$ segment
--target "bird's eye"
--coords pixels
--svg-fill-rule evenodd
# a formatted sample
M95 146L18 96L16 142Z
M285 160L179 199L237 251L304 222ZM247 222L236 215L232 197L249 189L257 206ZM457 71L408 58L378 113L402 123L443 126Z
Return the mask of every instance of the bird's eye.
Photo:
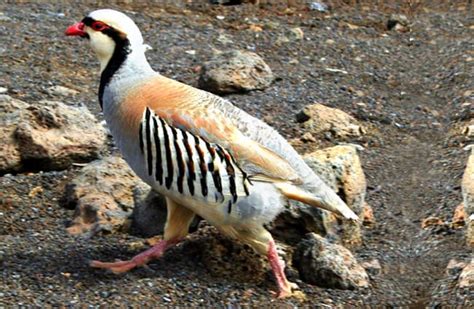
M96 21L91 24L91 28L96 31L101 31L107 28L107 25L105 23L98 21Z

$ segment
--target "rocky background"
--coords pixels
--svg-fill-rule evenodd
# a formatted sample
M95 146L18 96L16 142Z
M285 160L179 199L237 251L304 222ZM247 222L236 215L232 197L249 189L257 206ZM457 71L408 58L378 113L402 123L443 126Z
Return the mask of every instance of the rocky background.
M474 15L471 1L392 1L388 4L375 1L200 1L134 3L122 2L92 6L74 3L48 4L0 4L1 67L0 82L0 259L1 270L0 305L71 306L94 305L183 305L187 306L276 305L314 305L322 307L409 306L413 308L457 306L474 307L474 260L471 252L474 245L474 149L471 145L474 140ZM308 163L363 219L359 225L339 221L331 215L295 202L268 227L277 239L281 254L288 264L287 275L300 286L307 299L275 299L270 292L276 288L267 262L246 246L223 237L203 220L196 220L184 242L150 265L119 276L88 267L88 260L127 259L160 240L166 214L163 198L152 191L129 170L117 151L103 121L97 99L98 65L86 42L63 36L65 28L91 11L106 6L124 11L137 22L152 50L147 53L152 67L167 76L221 95L249 113L268 122L290 140Z

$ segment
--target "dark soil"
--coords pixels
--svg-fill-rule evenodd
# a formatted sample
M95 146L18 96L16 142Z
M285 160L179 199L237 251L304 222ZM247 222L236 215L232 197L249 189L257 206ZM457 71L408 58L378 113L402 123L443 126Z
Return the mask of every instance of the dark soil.
M306 305L334 306L421 307L474 306L473 291L457 289L455 276L447 276L445 270L450 258L467 260L472 256L461 231L449 226L455 208L461 201L460 182L467 156L458 140L448 139L448 131L462 112L463 103L473 103L474 74L474 18L471 1L443 2L416 6L359 4L352 6L336 2L328 13L309 11L302 5L259 5L216 6L183 2L175 5L106 5L129 13L142 29L146 42L154 48L148 54L151 65L167 76L193 85L197 85L199 65L211 57L213 49L249 49L262 56L279 78L268 90L228 96L236 105L271 124L290 139L303 135L294 115L306 105L319 102L341 109L377 128L378 135L362 142L366 150L360 154L368 181L368 203L373 207L377 223L375 228L364 230L364 245L354 252L360 261L377 258L382 265L382 274L372 277L370 289L349 291L319 288L302 282L297 282L307 296ZM208 228L195 234L160 260L121 276L88 268L88 259L127 259L145 248L141 238L124 234L98 235L90 240L67 235L65 227L73 212L61 203L65 185L79 168L72 167L65 171L0 176L0 306L27 305L150 305L222 306L235 305L299 305L297 299L277 300L270 293L276 286L268 270L261 275L260 264L248 259L225 260L213 268L207 267L205 250L216 238L225 249L235 246ZM96 8L71 2L59 4L0 4L0 44L1 65L0 86L8 88L8 94L31 103L43 99L62 100L71 105L84 104L101 119L97 98L98 64L86 42L64 37L63 33L66 27ZM410 32L401 32L385 29L390 13L406 13L410 22ZM66 99L49 95L46 89L52 85L62 85L79 91L78 95ZM304 40L277 44L278 36L295 27L300 27L304 33ZM439 217L447 224L421 229L421 220L431 216ZM216 39L223 33L234 43L223 43ZM313 150L317 145L305 144L301 152ZM253 23L264 30L258 33L248 28ZM345 70L347 74L329 71L325 68ZM335 141L323 141L324 146L331 146Z

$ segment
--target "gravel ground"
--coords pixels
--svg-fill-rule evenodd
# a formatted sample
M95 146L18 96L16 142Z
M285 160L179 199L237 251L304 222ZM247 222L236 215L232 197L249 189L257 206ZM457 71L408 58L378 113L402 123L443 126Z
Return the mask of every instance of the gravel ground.
M301 137L301 129L294 119L297 111L312 102L321 102L349 113L377 128L377 135L360 141L366 148L361 157L368 182L368 203L373 207L377 223L374 229L364 231L365 244L354 252L359 260L378 259L382 265L382 274L372 277L370 289L350 291L328 289L297 282L308 297L304 305L337 306L405 306L413 308L459 306L474 306L473 291L457 289L456 278L445 275L446 266L451 257L466 261L472 254L464 243L463 230L453 230L446 224L423 230L420 221L430 216L436 216L448 223L461 199L460 181L467 156L459 142L448 139L447 132L461 113L463 103L473 103L474 78L473 43L473 9L469 1L458 1L456 6L431 4L418 6L392 5L335 5L328 14L305 10L305 6L271 6L264 3L259 9L250 4L224 7L184 2L171 5L106 5L129 13L144 32L145 41L154 48L147 54L153 67L167 76L193 85L197 85L199 65L211 57L213 50L245 49L257 52L270 66L278 78L267 90L228 96L236 105L269 123L289 138ZM117 276L87 267L88 259L129 258L145 247L141 237L123 234L101 235L88 239L69 236L64 229L72 213L62 202L65 183L78 172L76 166L64 171L0 176L0 262L1 266L0 305L132 305L228 306L233 305L299 305L297 299L277 300L268 292L276 287L269 271L261 271L250 255L237 261L227 260L210 269L206 264L205 244L217 241L231 248L235 245L208 228L194 234L160 260L121 276ZM97 8L71 2L58 4L0 4L1 67L0 86L8 88L8 95L33 103L41 99L61 100L72 106L84 104L101 119L97 98L98 64L86 43L63 36L65 27ZM388 31L385 26L392 12L405 12L410 22L410 32ZM49 95L46 89L54 84L76 89L80 93L66 99ZM295 27L301 28L305 39L278 44L279 37ZM301 152L310 151L317 146L309 143L299 147ZM115 151L111 142L106 154ZM331 146L335 141L327 140L323 146ZM252 24L264 30L258 33Z

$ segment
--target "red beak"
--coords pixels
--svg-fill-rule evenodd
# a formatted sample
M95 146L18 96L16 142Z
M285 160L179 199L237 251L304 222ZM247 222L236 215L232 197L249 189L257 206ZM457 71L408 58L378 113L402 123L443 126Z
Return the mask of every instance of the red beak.
M70 36L79 36L84 37L88 34L84 31L84 23L80 22L68 27L65 32L65 35Z

